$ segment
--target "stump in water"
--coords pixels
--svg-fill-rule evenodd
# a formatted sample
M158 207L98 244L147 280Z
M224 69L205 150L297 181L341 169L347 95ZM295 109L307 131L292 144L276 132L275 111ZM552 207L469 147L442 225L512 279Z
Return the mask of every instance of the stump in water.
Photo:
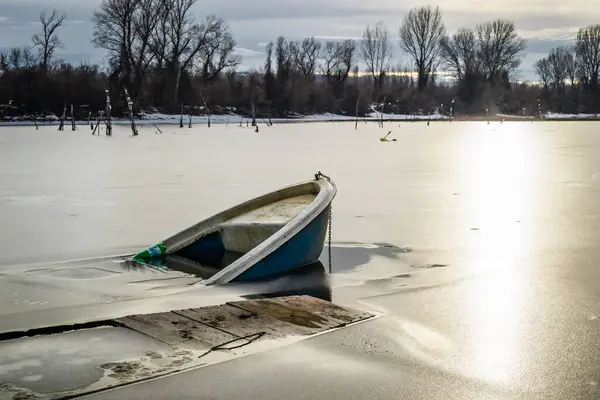
M124 89L125 94L127 102L131 127L133 137L138 135L138 131L136 126L135 123L134 117L133 102L130 97L128 92L127 89Z
M61 118L60 121L59 127L58 129L59 131L63 131L64 129L64 121L66 117L66 113L67 107L65 103L63 110L63 113Z
M106 125L106 136L112 136L112 122L111 111L112 109L110 97L108 89L105 89L106 99L106 117L105 121Z
M184 107L183 103L181 103L181 107L180 122L180 128L183 128L184 126L183 121L183 117Z
M76 131L77 129L75 122L74 113L74 107L72 103L71 106L71 123L72 131Z

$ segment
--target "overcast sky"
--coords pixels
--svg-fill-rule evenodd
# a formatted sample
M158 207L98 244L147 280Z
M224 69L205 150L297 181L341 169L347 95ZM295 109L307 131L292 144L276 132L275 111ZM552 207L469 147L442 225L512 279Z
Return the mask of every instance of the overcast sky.
M298 39L308 36L320 38L359 38L366 25L382 20L396 37L403 17L410 8L423 5L423 1L411 0L199 0L193 11L198 19L211 12L228 21L238 43L238 52L244 56L244 68L262 65L264 44L280 35L290 39ZM528 0L439 0L433 4L442 7L447 30L452 32L461 27L473 27L478 23L497 18L506 18L514 21L522 36L528 40L529 45L521 71L521 79L533 79L532 64L555 46L572 43L578 28L593 24L600 23L600 0ZM30 43L30 39L38 27L38 15L41 10L55 8L68 14L69 22L59 33L66 47L56 55L70 62L88 61L101 63L104 53L91 45L92 28L90 20L93 11L102 0L0 0L0 50ZM394 51L395 61L408 62L396 44Z

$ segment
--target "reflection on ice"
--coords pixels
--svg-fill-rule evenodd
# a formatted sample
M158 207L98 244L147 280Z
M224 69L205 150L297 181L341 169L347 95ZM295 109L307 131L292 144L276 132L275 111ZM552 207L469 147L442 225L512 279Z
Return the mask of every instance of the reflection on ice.
M526 289L523 283L522 269L517 275L514 270L533 243L528 243L532 236L524 225L516 223L531 209L534 199L526 184L531 175L537 173L538 161L531 150L535 144L531 135L522 135L516 131L498 133L487 133L479 136L472 146L473 157L467 160L468 170L465 176L469 179L471 215L475 225L481 228L471 239L473 274L487 274L474 285L469 285L470 290L466 295L471 307L467 308L474 323L469 330L473 347L473 374L483 379L498 382L506 382L513 373L520 356L521 322Z

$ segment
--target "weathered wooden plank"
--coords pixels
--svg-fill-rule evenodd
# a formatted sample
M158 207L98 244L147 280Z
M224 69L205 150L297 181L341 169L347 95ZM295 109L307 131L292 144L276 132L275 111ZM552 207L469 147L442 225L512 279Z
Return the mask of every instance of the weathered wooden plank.
M172 312L143 315L134 315L114 320L119 324L154 338L176 348L201 349L207 349L225 342L235 339L235 336L192 320Z
M228 303L242 309L264 315L298 326L304 327L309 329L311 334L336 327L342 325L340 321L325 315L318 315L304 309L299 306L282 303L278 297L273 299L262 299Z
M195 309L181 310L176 312L189 318L206 324L217 329L221 329L239 337L246 337L254 334L263 333L262 339L282 338L291 335L308 335L312 333L311 329L293 324L265 315L250 311L230 305L215 306Z
M292 308L302 309L324 318L335 320L340 322L340 325L348 324L364 320L373 317L374 315L368 312L360 310L347 308L319 299L309 296L304 295L302 296L294 296L282 297L274 299L276 302L281 303Z
M175 348L200 349L208 349L238 339L256 335L261 339L271 339L292 336L307 336L372 317L369 313L338 306L328 302L308 296L290 296L278 298L251 300L230 303L223 305L181 310L171 312L145 315L134 315L114 320L119 324L159 340Z

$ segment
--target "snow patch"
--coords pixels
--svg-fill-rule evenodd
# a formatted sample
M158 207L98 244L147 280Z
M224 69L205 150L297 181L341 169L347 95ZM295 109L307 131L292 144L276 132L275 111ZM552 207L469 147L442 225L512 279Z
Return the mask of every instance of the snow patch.
M600 114L574 114L554 113L549 112L545 114L544 113L544 118L549 119L600 119Z

